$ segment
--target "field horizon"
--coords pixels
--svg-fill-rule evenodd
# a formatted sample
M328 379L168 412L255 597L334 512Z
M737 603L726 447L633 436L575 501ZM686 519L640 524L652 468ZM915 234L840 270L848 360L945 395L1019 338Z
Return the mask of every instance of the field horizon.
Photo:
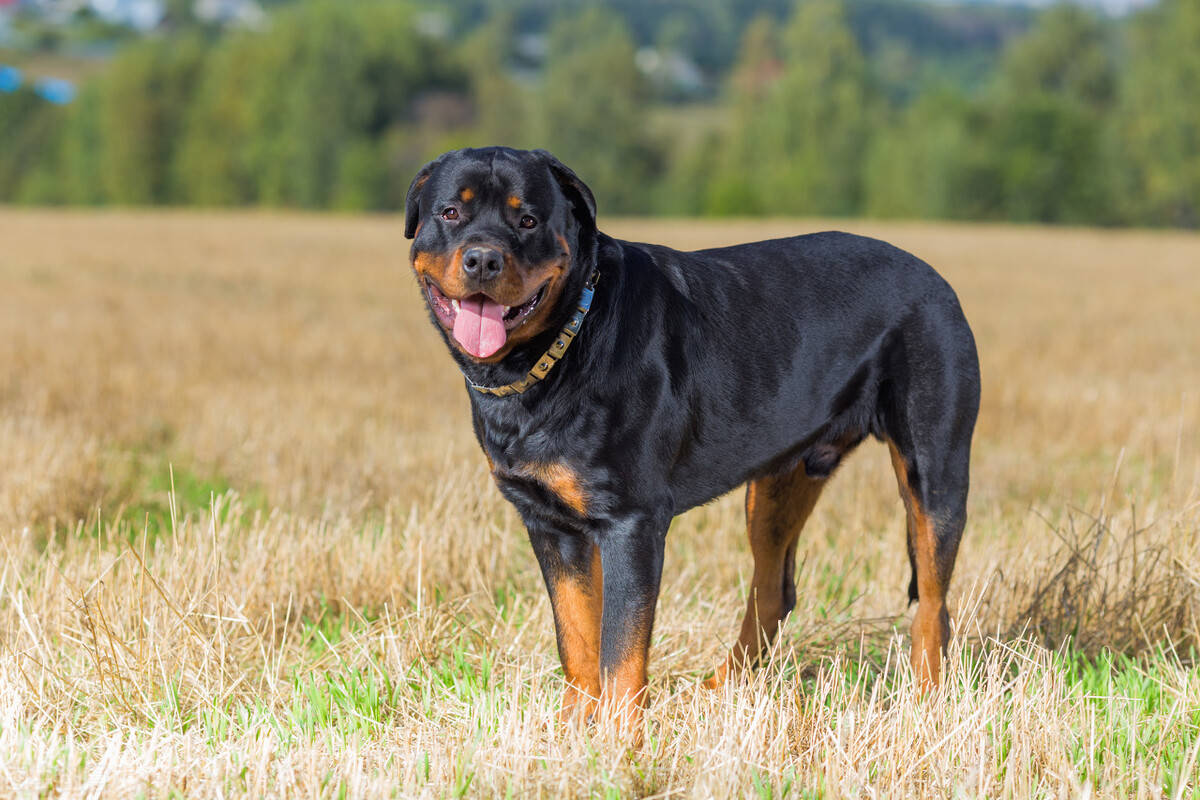
M903 511L885 447L868 441L839 469L800 539L796 608L762 671L713 693L698 689L734 639L751 569L739 491L678 517L671 530L654 641L645 747L632 752L599 729L562 728L554 721L562 685L547 598L518 517L495 490L471 430L464 384L422 309L399 217L252 212L0 210L0 640L0 794L16 796L270 797L317 796L1200 797L1200 233L858 220L601 220L601 229L617 237L692 249L834 228L883 238L931 263L956 288L980 349L983 397L973 454L969 516L950 596L955 628L944 689L922 697L909 672Z

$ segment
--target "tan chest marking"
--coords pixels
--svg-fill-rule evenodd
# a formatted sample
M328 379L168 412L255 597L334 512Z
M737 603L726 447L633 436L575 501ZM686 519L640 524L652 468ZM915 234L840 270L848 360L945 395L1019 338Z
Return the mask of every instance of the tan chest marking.
M587 495L577 474L569 467L561 463L529 463L515 466L511 471L513 474L534 480L543 485L567 506L582 516L587 513Z

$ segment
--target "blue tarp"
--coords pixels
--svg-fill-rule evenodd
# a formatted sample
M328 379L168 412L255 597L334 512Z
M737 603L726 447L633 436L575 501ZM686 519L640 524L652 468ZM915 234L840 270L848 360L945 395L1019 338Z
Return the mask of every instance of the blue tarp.
M36 94L49 102L60 105L68 104L75 98L77 91L74 84L66 80L55 78L40 78L33 82L33 89ZM7 65L0 65L0 92L12 93L18 90L23 84L23 76L21 70Z
M37 81L34 88L36 93L44 99L55 104L62 105L70 103L74 98L76 94L75 86L68 81L54 78L44 78Z
M20 70L14 67L4 65L0 65L0 91L5 92L14 92L22 85L22 75Z

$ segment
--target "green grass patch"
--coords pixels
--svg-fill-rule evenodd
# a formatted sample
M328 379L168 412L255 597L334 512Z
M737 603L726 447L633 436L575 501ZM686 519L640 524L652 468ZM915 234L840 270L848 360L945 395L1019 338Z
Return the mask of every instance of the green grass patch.
M187 460L171 461L165 457L128 454L123 460L122 474L117 494L121 501L118 507L119 521L127 524L130 538L141 542L143 534L149 544L174 531L172 512L175 523L189 517L194 518L212 511L215 500L237 493L239 506L244 510L267 509L266 494L260 488L235 486L228 477L191 465ZM218 523L225 522L230 512L230 503L219 503Z
M378 732L389 718L395 706L395 695L397 688L384 670L372 666L334 671L323 671L294 678L293 698L288 717L293 728L302 736L312 738L320 731L334 731L348 738L358 734L372 735Z
M1094 717L1099 738L1088 751L1076 744L1071 755L1081 774L1092 776L1108 763L1123 764L1142 761L1156 767L1164 778L1160 788L1165 796L1174 797L1181 781L1186 782L1191 750L1200 734L1200 709L1187 691L1187 685L1200 680L1194 652L1183 662L1173 653L1161 652L1154 656L1136 658L1105 651L1093 659L1070 655L1060 658L1055 665L1065 671L1073 692L1086 703ZM1167 713L1181 704L1192 707L1180 717ZM1164 727L1160 721L1165 718L1176 718L1177 724ZM1183 796L1199 797L1199 788Z

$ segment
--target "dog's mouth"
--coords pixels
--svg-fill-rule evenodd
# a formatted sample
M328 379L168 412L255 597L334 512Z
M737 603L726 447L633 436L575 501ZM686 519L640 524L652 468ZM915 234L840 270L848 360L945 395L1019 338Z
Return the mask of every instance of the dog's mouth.
M507 341L508 334L524 323L537 307L544 295L549 282L544 284L527 299L518 305L509 306L501 304L484 293L478 293L462 298L450 298L431 280L426 278L425 285L428 301L440 323L452 332L453 337L464 350L476 358L487 358L501 349Z

